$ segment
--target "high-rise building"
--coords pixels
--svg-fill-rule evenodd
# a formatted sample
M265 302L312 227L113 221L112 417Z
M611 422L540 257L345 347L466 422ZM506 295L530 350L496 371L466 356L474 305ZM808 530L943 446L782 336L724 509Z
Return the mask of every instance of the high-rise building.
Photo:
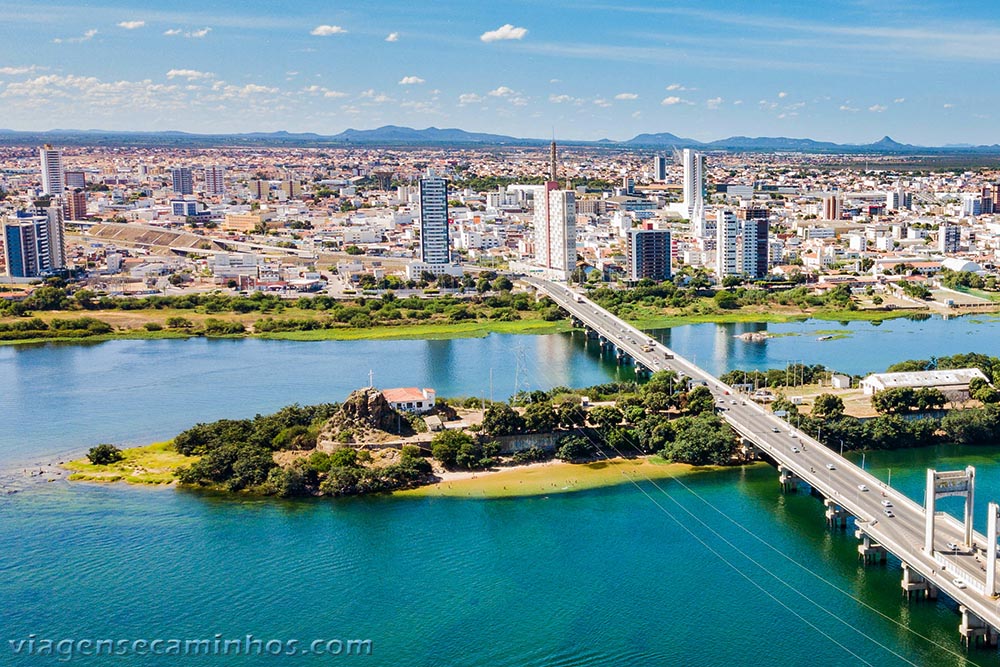
M41 173L42 194L57 196L61 196L65 188L65 180L62 161L62 153L60 149L55 149L47 143L39 150Z
M187 167L175 167L171 169L172 187L174 194L187 195L193 194L193 182L191 169Z
M705 156L690 149L684 149L682 153L683 171L683 203L688 212L688 217L693 221L704 215L705 190Z
M270 188L270 181L259 179L253 179L249 181L248 187L250 196L255 199L261 200L265 200L269 198Z
M534 198L534 218L535 264L552 271L565 278L576 268L576 234L575 225L576 211L575 192L568 190L559 190L556 171L556 146L553 140L550 149L550 179L545 185L537 188Z
M669 230L635 229L630 229L626 236L626 248L628 279L632 281L648 278L658 281L667 280L671 278L671 235Z
M205 168L205 193L211 195L225 195L225 184L224 180L225 174L225 168L222 166L210 166Z
M727 276L739 275L738 256L739 221L734 212L730 210L719 210L717 214L716 235L716 276L720 282Z
M73 171L64 171L64 184L67 189L86 188L86 174L84 171L77 170Z
M769 265L769 224L767 218L758 218L743 219L740 223L739 251L740 265L738 269L741 274L749 278L756 279L764 278L767 274Z
M653 180L658 182L662 182L666 180L667 170L667 159L663 156L654 156L652 168Z
M45 214L33 214L19 213L14 217L4 220L2 224L5 262L9 276L27 278L41 277L65 267L66 260L61 206L51 206Z
M84 220L87 216L87 200L85 191L78 188L65 193L64 197L63 210L65 219L70 220Z
M823 198L823 204L824 220L839 220L842 212L840 195L836 193Z
M961 227L957 225L949 225L941 224L938 230L938 248L941 253L946 254L953 254L959 252L960 247Z
M419 181L420 213L420 252L421 261L427 264L446 264L450 261L448 221L447 180L436 176L428 169L427 175Z

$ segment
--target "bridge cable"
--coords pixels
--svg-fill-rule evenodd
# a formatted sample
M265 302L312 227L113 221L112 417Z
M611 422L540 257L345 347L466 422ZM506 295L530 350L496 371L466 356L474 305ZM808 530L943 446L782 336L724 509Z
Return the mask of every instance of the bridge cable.
M648 476L644 475L645 481L650 483L675 504L693 518L714 535L781 584L794 592L833 618L867 639L884 650L894 655L904 662L917 667L917 663L913 662L876 639L859 630L783 580L765 566L757 561L712 528L690 510L680 503ZM776 551L787 559L834 589L895 624L945 652L968 661L968 657L958 653L951 649L923 635L904 624L892 618L835 585L776 549L775 547L768 545L771 549ZM742 572L690 531L688 527L682 524L674 517L668 513L671 518L705 547L746 578ZM719 513L725 515L722 511L712 505L675 477L670 476L671 481L677 481L680 486ZM622 472L623 476L636 486L662 510L666 511L642 489L628 473ZM768 594L780 604L811 626L816 627L776 598ZM627 458L620 450L609 442L602 435L602 440L622 458ZM588 438L607 459L607 456L588 434ZM641 451L637 444L626 436L630 443L637 451ZM842 647L841 644L820 629L822 634ZM727 517L730 522L740 525L734 520ZM745 527L739 526L746 532L752 535ZM757 540L764 542L759 536L754 535ZM754 582L755 586L761 587ZM973 665L978 664L970 661Z

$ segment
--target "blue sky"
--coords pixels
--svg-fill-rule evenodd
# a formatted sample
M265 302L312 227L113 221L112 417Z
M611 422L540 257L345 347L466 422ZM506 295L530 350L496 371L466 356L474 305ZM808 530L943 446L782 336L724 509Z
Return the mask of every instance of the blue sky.
M70 128L228 132L287 130L324 133L389 124L448 127L532 137L627 139L641 132L668 132L704 140L734 135L804 136L842 142L870 142L887 134L900 141L919 144L1000 143L1000 85L1000 23L992 3L883 0L736 2L706 0L698 2L593 0L480 2L474 0L357 2L246 0L239 2L176 0L170 3L99 0L84 6L46 0L16 3L0 0L0 126L23 130Z

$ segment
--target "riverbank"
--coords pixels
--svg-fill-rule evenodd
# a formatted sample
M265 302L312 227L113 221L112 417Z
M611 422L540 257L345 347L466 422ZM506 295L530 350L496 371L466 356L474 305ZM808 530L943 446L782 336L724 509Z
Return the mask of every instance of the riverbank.
M678 476L721 470L716 466L696 467L684 464L669 463L657 456L628 459L618 458L587 463L570 463L555 459L548 461L472 472L458 471L437 474L438 481L411 489L393 492L393 496L410 497L496 498L528 497L587 490L653 480L671 479ZM168 441L122 450L123 460L107 465L96 465L83 458L67 462L62 466L70 472L68 479L75 482L122 483L137 485L168 485L176 482L175 471L181 466L188 465L199 459L176 453Z
M0 346L32 344L51 342L104 342L109 340L211 338L253 338L294 341L447 339L485 337L491 334L541 335L566 332L573 328L568 319L551 321L536 317L526 317L513 321L474 319L455 322L443 321L398 324L376 323L366 327L338 326L327 328L273 332L254 332L253 323L260 318L259 314L202 314L168 309L133 311L102 311L87 314L112 326L114 332L89 335L58 335L58 330L11 340L0 340ZM908 317L924 311L890 310L855 310L806 312L790 309L763 310L753 307L738 310L688 314L678 313L628 320L639 329L657 329L696 324L761 323L788 323L814 320L843 322L860 321L878 321ZM206 333L200 329L208 319L241 324L247 330L242 333ZM32 314L45 322L81 314L77 311L49 311ZM167 319L180 316L183 312L191 327L173 328L167 327ZM284 314L290 318L303 317L306 313L291 309ZM0 323L17 322L19 318L0 318ZM153 331L146 328L148 323L154 324Z
M722 470L719 466L696 467L684 464L670 463L656 456L630 459L618 458L588 463L570 463L556 460L483 472L453 474L436 483L394 493L393 496L408 497L499 498L525 497L564 493L656 480L669 479L680 476Z

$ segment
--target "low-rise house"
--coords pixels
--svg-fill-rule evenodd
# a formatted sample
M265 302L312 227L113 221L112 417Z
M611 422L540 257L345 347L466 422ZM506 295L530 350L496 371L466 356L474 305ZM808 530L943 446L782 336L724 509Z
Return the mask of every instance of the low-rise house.
M382 389L383 396L393 409L399 412L406 412L420 414L430 411L435 406L436 393L434 389L428 388L408 387L404 388Z

